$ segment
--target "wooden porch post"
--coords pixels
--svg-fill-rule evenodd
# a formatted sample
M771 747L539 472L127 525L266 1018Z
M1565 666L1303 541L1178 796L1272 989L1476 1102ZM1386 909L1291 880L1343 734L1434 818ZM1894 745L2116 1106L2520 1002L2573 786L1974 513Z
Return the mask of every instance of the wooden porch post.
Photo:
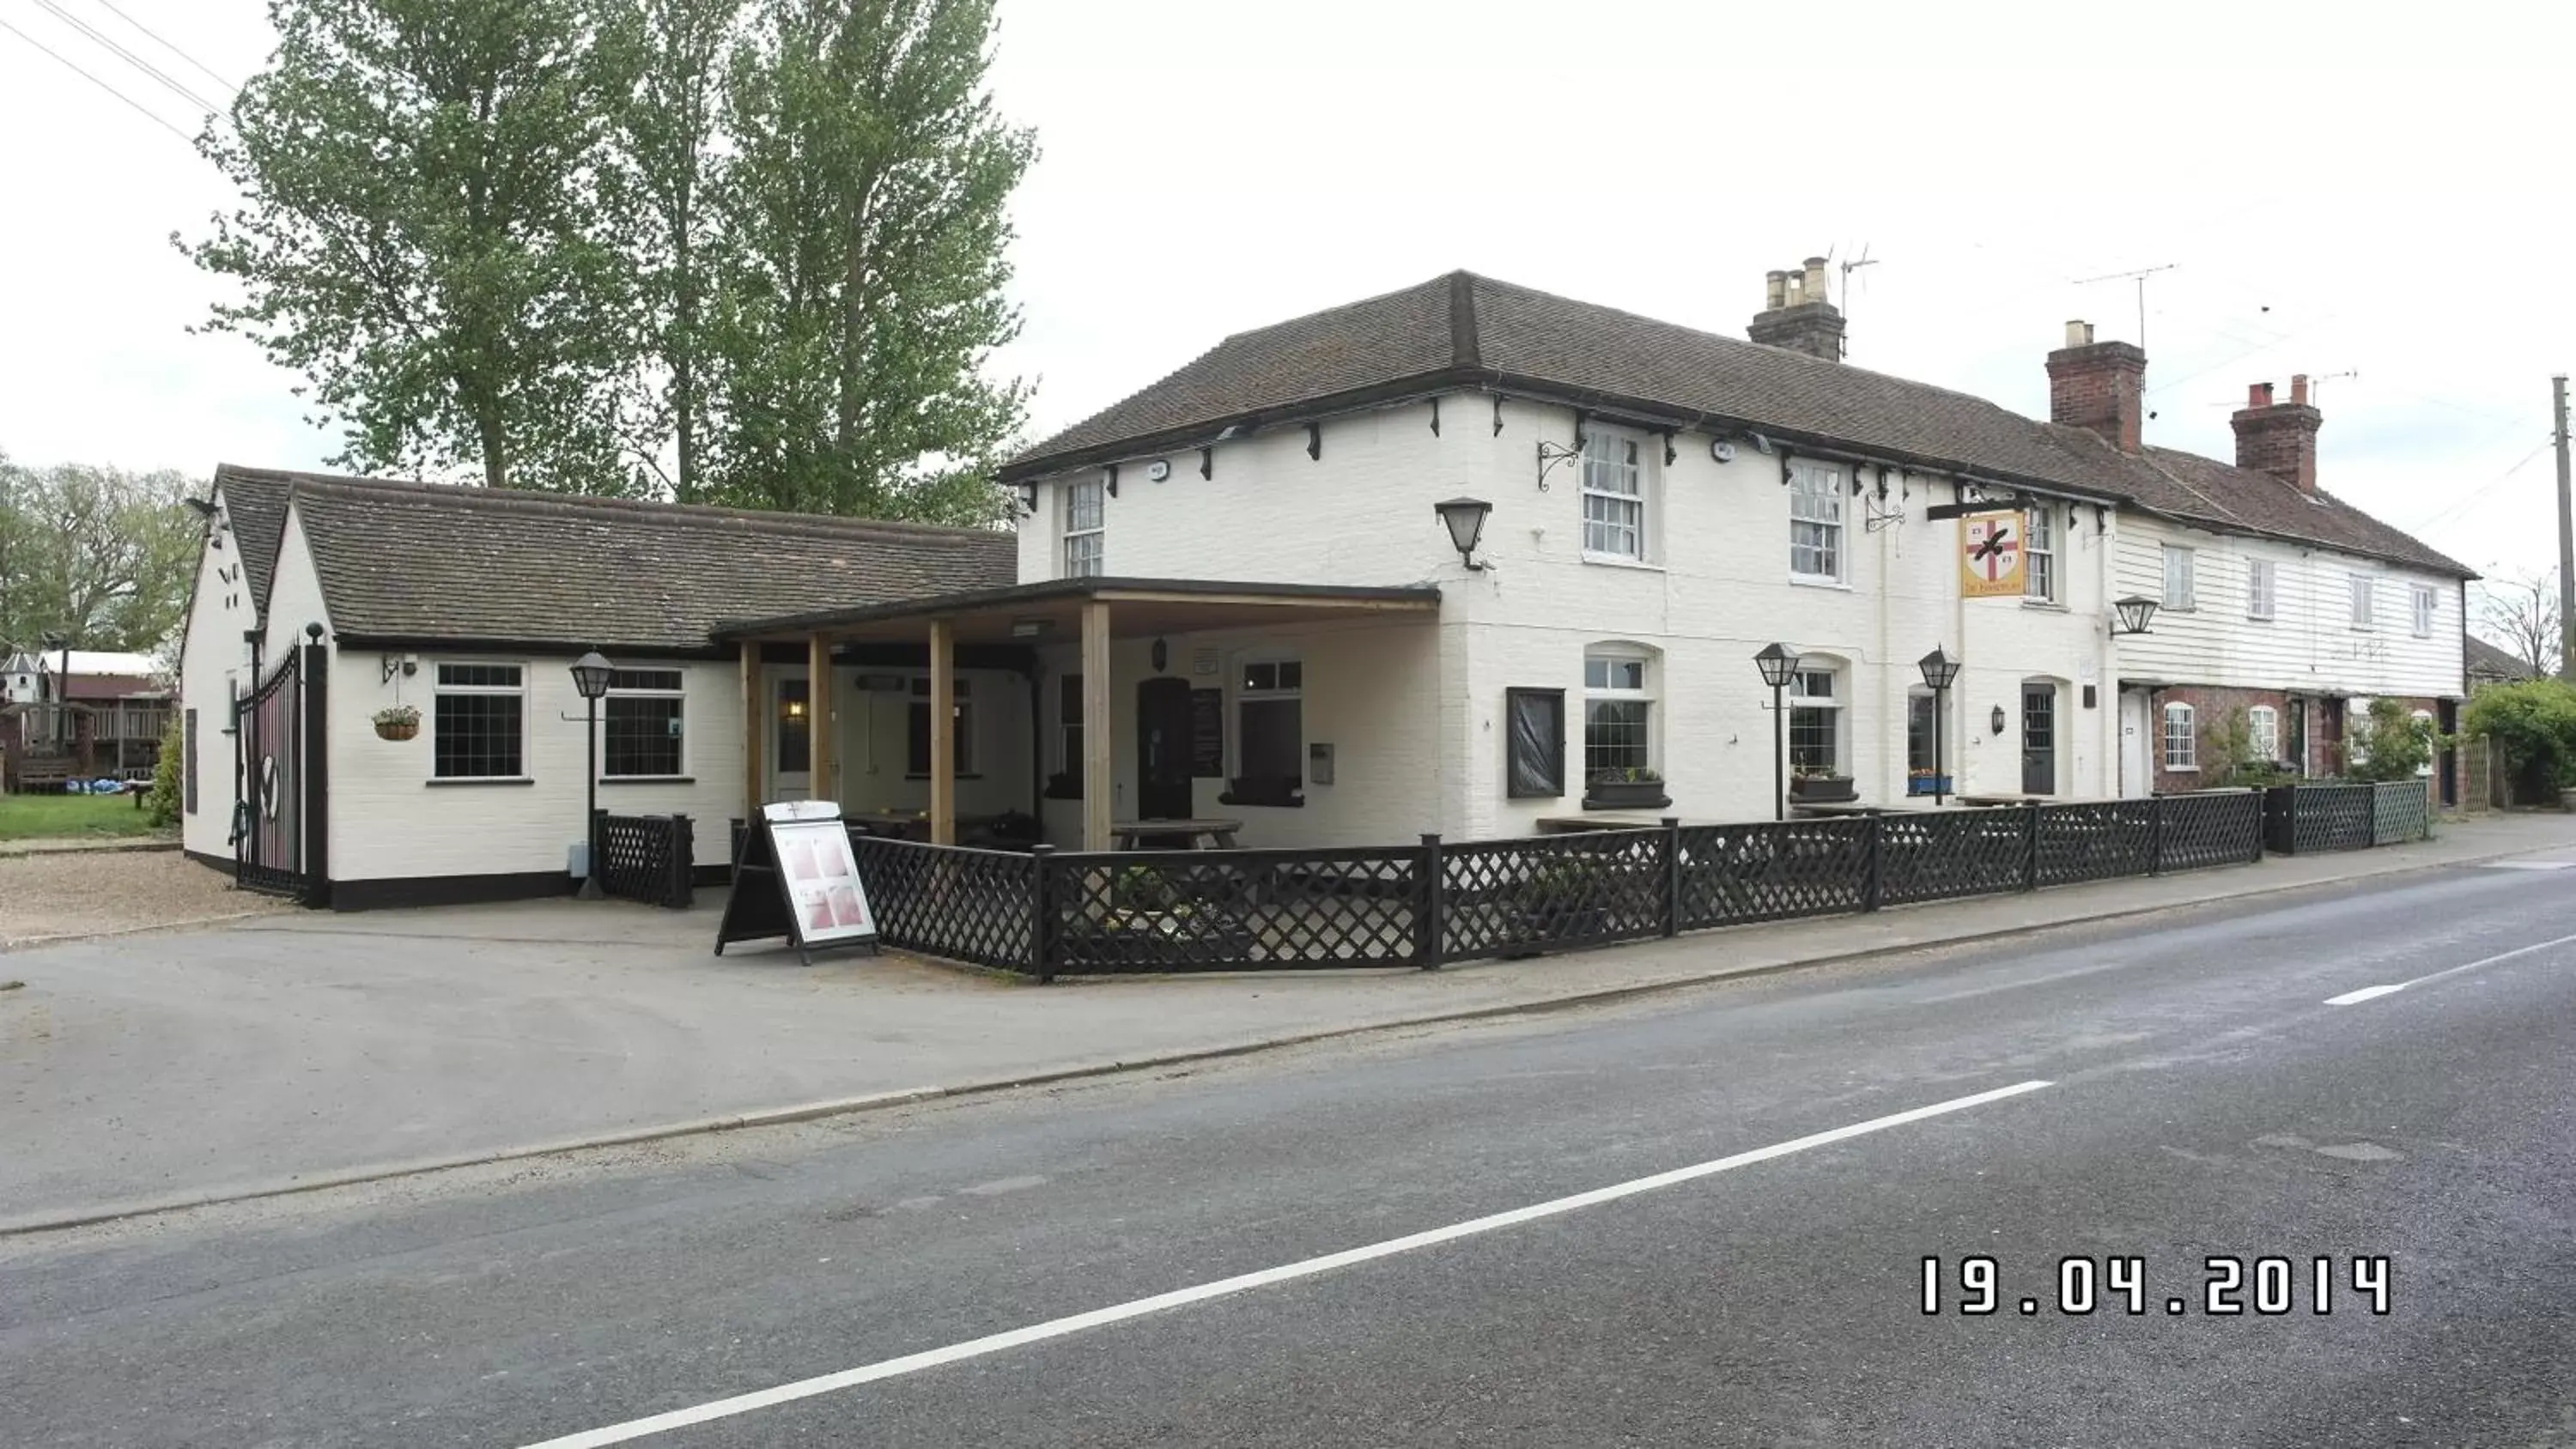
M769 726L762 687L760 642L746 639L741 645L741 671L744 776L742 816L747 821L757 820L763 802L764 742Z
M1109 849L1113 797L1111 712L1110 605L1094 599L1083 604L1081 631L1081 666L1083 682L1082 850L1101 851Z
M809 799L839 802L840 794L833 774L834 704L829 640L819 632L808 637L808 668Z
M930 804L931 843L938 845L955 845L955 711L952 648L953 626L947 618L933 618L929 624Z

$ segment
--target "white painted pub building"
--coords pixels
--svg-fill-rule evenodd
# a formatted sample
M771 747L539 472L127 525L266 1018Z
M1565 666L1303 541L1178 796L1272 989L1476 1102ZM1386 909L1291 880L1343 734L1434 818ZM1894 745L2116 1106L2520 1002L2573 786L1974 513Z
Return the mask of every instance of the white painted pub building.
M1478 839L1615 819L1770 819L1785 775L1804 808L1932 808L1938 796L2090 798L2195 788L2200 737L2241 708L2270 753L2323 774L2354 702L2387 694L2443 718L2462 693L2462 567L2316 488L2317 409L2255 391L2230 464L2143 445L2143 353L2077 326L2049 357L2051 419L1847 365L1820 263L1775 275L1746 342L1461 274L1240 335L1011 463L1016 535L222 470L184 668L185 708L208 722L312 624L329 661L327 864L336 904L560 890L566 845L581 837L587 739L563 664L596 647L621 669L604 730L603 805L727 819L760 800L818 795L946 841L1021 825L1062 848L1103 848L1130 826L1179 818L1239 821L1241 845L1403 844L1423 832ZM220 861L238 830L233 743L202 723L193 744L189 851ZM388 743L367 722L399 697L422 712L418 738ZM1775 696L1755 657L1773 643L1797 657ZM1960 667L1936 697L1917 662L1939 649ZM2121 601L2157 603L2146 633L2120 633ZM699 829L698 864L724 864L725 832Z

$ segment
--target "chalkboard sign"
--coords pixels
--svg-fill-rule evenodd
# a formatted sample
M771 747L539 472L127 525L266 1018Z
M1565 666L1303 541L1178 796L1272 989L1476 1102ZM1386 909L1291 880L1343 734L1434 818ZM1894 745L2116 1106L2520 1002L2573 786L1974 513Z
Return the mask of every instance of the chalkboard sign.
M1224 778L1223 690L1219 689L1192 689L1191 694L1192 740L1191 773L1194 778Z
M744 832L714 950L720 957L728 943L786 938L809 965L813 948L859 945L874 950L878 932L837 803L794 800L764 805L760 819Z

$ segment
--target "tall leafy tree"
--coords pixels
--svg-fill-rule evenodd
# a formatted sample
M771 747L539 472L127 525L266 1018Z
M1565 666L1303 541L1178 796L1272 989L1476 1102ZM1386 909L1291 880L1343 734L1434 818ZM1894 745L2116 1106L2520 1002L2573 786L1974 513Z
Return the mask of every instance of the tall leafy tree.
M184 500L198 489L176 471L137 473L109 467L62 465L41 469L16 466L0 453L0 654L60 635L78 648L151 652L176 635L203 530Z
M647 343L646 366L659 374L647 459L680 502L696 501L708 488L710 385L707 339L710 293L723 265L715 193L724 176L720 123L725 64L738 39L745 0L627 0L626 20L641 58L636 89L621 116L617 181L630 206L633 266Z
M720 202L725 259L708 341L722 363L723 497L746 505L961 522L989 522L1001 512L992 473L1024 420L1027 387L982 375L991 351L1016 335L1020 315L1006 297L1007 198L1036 156L1033 135L1000 120L985 89L993 27L993 0L758 0L749 38L735 49L728 68L726 120L733 154Z
M203 269L238 281L241 298L214 307L212 329L246 334L282 365L305 374L320 422L345 430L339 464L368 470L477 475L486 484L603 492L634 489L636 304L603 188L618 121L634 88L637 50L613 0L270 0L279 43L270 66L241 89L228 126L209 126L198 147L238 185L244 200L188 250Z

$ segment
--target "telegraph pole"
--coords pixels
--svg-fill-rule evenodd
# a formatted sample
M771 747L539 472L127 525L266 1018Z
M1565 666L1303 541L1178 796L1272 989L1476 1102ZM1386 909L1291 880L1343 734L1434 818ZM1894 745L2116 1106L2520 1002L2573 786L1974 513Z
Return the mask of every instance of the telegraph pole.
M2559 678L2576 682L2576 502L2571 502L2571 471L2567 375L2553 376L2554 443L2556 455L2558 519L2558 581L2561 654Z

